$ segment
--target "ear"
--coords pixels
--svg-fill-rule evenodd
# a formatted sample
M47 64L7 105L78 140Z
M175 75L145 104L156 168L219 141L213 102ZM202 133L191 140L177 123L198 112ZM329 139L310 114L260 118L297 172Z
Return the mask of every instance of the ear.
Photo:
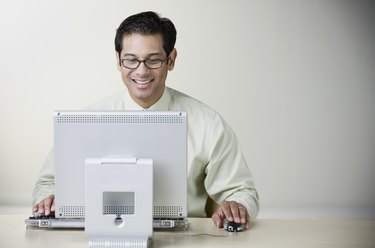
M168 70L171 71L173 70L175 63L177 55L177 50L174 48L171 52L169 56L168 63Z
M121 65L120 60L120 56L118 52L115 52L116 62L117 68L120 72L122 68Z

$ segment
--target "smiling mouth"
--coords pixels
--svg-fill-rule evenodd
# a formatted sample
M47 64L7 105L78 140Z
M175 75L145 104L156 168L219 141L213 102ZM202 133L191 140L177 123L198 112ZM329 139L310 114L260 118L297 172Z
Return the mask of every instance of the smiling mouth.
M146 85L150 84L153 80L154 79L142 80L132 79L134 83L136 83L138 85Z

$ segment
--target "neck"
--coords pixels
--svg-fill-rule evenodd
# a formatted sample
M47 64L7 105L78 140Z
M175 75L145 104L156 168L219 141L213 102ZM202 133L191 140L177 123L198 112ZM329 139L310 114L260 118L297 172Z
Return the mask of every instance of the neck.
M135 98L132 96L131 96L134 101L140 106L145 109L149 108L155 104L155 103L159 101L163 94L165 89L164 89L162 93L158 96L151 99L145 99Z

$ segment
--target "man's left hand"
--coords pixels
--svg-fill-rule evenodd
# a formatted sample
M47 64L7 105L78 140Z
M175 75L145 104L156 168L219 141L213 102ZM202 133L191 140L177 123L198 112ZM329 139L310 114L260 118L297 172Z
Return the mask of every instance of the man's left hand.
M249 228L250 218L246 208L241 204L234 201L224 201L215 212L212 216L213 221L217 227L222 228L224 223L224 219L226 219L230 222L240 223L244 224L246 229L248 229Z

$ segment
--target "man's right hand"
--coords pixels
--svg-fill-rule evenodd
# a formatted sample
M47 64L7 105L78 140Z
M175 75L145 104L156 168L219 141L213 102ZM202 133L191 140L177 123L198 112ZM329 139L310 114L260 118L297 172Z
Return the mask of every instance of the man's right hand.
M55 210L55 208L54 195L50 195L43 200L41 201L37 204L33 206L33 212L38 214L39 215L43 215L47 216L54 212Z

